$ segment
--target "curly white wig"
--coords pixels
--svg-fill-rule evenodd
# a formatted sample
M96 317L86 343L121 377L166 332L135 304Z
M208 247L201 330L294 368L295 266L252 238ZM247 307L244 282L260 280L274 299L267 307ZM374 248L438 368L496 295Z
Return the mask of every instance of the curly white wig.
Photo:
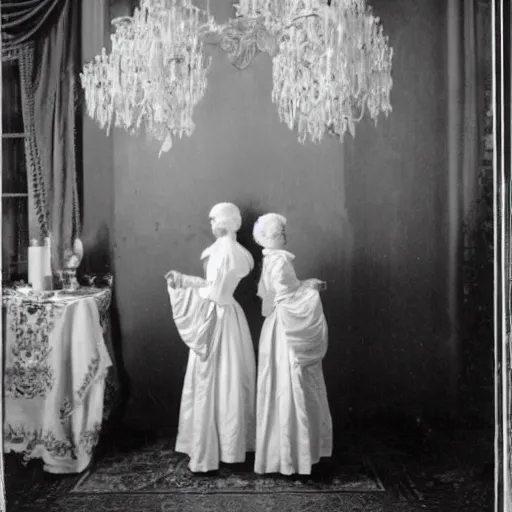
M253 232L253 238L259 245L265 247L270 240L282 233L286 225L287 221L285 217L276 213L269 213L263 215L258 218L254 225Z
M241 214L239 208L235 204L224 202L215 205L211 210L209 216L215 220L218 227L232 233L236 233L240 229L242 222Z

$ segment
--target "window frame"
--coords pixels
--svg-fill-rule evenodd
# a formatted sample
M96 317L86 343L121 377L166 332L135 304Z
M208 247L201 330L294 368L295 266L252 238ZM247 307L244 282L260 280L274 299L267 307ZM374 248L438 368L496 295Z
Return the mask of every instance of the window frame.
M31 178L29 174L29 169L27 165L26 144L27 135L29 132L23 114L23 101L21 87L20 64L20 51L16 48L2 51L2 82L6 79L4 69L4 65L9 62L15 62L19 79L17 87L20 94L21 108L20 116L23 128L23 132L14 132L6 131L2 121L1 139L3 145L4 141L15 140L23 140L23 151L24 161L23 170L26 174L26 180L27 184L24 192L5 192L2 179L1 201L2 199L2 218L7 210L4 206L8 200L24 200L27 217L28 229L28 239L21 241L21 246L25 246L27 250L26 254L16 249L16 260L9 263L9 265L2 264L2 279L8 282L12 281L14 277L28 279L28 247L31 239L35 238L39 239L39 229L35 213L33 201L33 194L31 194ZM14 215L16 229L20 229L20 216ZM2 176L6 175L3 171Z

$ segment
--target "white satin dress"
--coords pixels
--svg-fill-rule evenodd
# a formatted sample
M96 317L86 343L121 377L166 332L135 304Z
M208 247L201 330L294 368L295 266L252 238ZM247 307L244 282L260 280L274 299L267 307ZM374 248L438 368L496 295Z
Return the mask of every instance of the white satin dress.
M254 451L255 441L255 384L256 378L255 355L250 332L244 312L232 295L240 280L251 272L254 262L250 253L238 243L232 234L219 239L204 251L201 258L205 260L207 286L200 288L168 289L174 320L182 340L190 349L182 393L176 451L188 454L190 458L189 467L193 472L204 472L218 469L220 461L228 463L244 462L247 451Z
M328 332L319 292L303 285L297 278L292 264L294 256L285 250L265 250L262 272L257 294L262 298L262 314L266 317L260 337L258 364L255 467L255 473L310 474L312 466L322 458L332 455L332 424L322 367L322 360L326 353L328 344Z

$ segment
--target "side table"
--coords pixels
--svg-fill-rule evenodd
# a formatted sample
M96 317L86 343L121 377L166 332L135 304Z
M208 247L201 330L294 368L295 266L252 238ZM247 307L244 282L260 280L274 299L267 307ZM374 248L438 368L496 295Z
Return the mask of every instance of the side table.
M43 458L45 471L52 473L81 473L90 464L93 452L98 440L104 418L105 380L112 363L104 336L108 329L108 315L112 293L109 288L81 288L73 292L59 291L48 293L42 296L26 295L13 290L4 290L3 305L6 311L4 392L5 400L4 435L4 451L22 453L25 463L34 458Z

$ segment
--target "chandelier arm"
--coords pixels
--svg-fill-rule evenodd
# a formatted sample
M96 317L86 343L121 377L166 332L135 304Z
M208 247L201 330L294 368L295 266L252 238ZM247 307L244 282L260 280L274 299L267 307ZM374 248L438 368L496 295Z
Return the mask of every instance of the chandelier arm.
M291 28L295 23L301 19L303 19L311 17L317 17L321 19L322 19L322 15L316 12L312 11L295 17L290 24L283 27L285 29Z
M113 19L112 18L111 24L115 26L118 24L125 22L123 21L133 22L133 17L131 16L120 16L122 17L117 17Z
M363 98L361 110L361 112L359 116L356 120L356 122L360 122L361 121L363 117L365 112L365 108L366 104L367 94L365 94Z

